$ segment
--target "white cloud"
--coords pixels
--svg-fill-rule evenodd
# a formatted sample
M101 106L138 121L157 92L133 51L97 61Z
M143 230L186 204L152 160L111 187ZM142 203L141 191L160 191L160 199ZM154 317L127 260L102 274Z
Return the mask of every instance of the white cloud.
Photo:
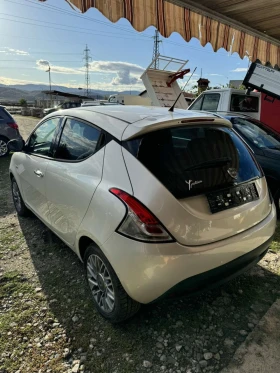
M110 82L91 82L91 89L93 93L97 90L112 91L128 91L131 89L131 85L125 85L121 84L117 85ZM48 80L38 81L26 80L10 78L0 76L0 84L9 85L14 85L37 84L44 85L48 86ZM84 87L84 82L82 77L82 81L77 81L76 83L68 81L63 82L63 81L58 82L57 86L58 85L70 88L77 88ZM142 83L138 83L140 84L133 85L133 90L139 91L143 91L144 87Z
M20 84L24 85L25 84L47 84L46 82L38 81L25 80L19 79L8 78L6 77L0 76L0 84L9 85L13 85Z
M129 86L134 86L141 85L143 88L142 82L140 79L141 74L143 73L145 69L139 65L126 62L116 61L94 61L90 63L90 73L100 74L113 75L110 83L108 84L111 86ZM44 71L47 69L50 63L52 73L66 74L71 75L80 75L86 73L83 67L73 68L53 65L46 60L37 60L36 64L38 69Z
M111 84L115 86L118 85L136 85L141 83L140 76L144 72L144 68L138 65L126 62L116 61L92 61L90 68L92 72L97 72L111 74L116 74L116 76L112 79Z
M0 50L0 53L3 53L7 55L16 55L25 56L29 56L29 53L26 51L15 49L4 47L3 50Z
M214 76L222 76L224 75L213 73L211 74L207 74L205 75Z
M36 63L38 69L44 71L48 68L49 64L51 67L51 72L54 73L67 74L71 75L75 74L84 74L84 71L80 68L68 68L68 67L52 65L49 61L40 59L41 60L37 60Z
M246 68L236 68L235 70L231 70L231 72L247 72L248 70L248 68L244 67Z

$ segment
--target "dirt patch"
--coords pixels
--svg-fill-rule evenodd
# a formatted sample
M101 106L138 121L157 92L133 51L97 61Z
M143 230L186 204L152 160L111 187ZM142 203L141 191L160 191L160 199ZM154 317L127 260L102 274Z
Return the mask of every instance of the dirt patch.
M20 132L22 137L26 140L31 132L39 122L40 120L39 118L29 117L27 117L19 115L13 115L14 118L16 122L19 126Z
M129 373L134 372L199 372L219 372L229 363L235 352L280 294L280 266L279 241L280 227L271 251L267 254L259 265L249 272L220 288L204 293L199 296L180 299L167 300L157 304L143 307L134 318L121 325L114 326L103 320L94 310L85 279L82 265L76 256L34 216L24 219L17 217L12 203L8 170L9 158L0 160L0 334L0 373L53 372ZM21 130L23 124L18 120Z

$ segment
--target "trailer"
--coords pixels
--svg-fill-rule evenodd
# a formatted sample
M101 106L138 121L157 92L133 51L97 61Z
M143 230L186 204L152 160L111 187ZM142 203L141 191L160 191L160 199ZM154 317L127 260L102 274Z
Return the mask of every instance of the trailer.
M108 101L110 103L114 103L124 105L134 105L151 106L151 102L150 98L146 97L145 98L137 95L116 94L115 94L111 95L110 94Z
M180 87L177 82L178 79L183 79L184 76L190 72L190 69L183 69L188 62L188 60L180 60L180 59L157 55L142 75L141 78L151 100L153 106L167 107L171 107L180 94L180 96L175 106L176 108L187 109L188 105Z

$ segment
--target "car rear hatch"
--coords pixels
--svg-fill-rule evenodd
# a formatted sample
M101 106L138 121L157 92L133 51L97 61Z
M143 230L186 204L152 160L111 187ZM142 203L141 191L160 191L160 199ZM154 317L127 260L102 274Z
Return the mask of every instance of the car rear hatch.
M198 120L174 121L149 127L134 134L129 130L129 139L123 142L123 153L135 196L150 209L179 243L192 246L202 245L224 239L245 231L262 221L271 211L271 203L265 180L261 170L244 143L232 130L228 121L200 119Z

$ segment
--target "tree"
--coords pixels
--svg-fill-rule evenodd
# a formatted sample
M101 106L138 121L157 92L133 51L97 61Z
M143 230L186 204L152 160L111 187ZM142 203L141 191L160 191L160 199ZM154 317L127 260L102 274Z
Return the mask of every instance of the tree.
M23 107L26 107L27 105L27 101L23 98L19 100L19 105Z
M247 88L242 84L241 84L238 89L241 90L247 90Z

